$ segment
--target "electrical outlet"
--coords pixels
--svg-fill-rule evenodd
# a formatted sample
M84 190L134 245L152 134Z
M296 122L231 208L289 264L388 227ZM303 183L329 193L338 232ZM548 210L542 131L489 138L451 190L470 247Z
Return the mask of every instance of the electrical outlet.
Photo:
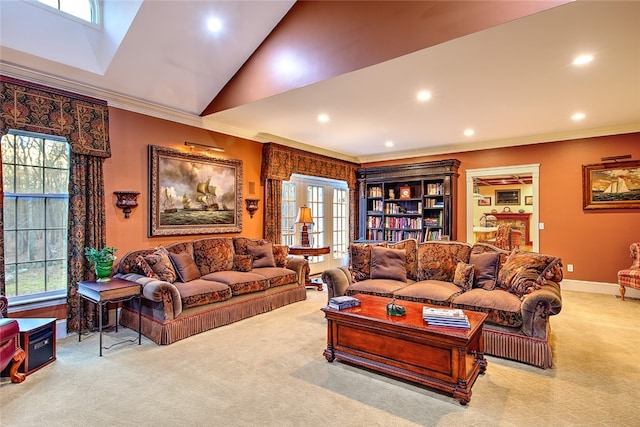
M542 222L540 222L538 226L539 229L542 230L544 229L544 223Z
M572 272L574 271L573 264L567 264L567 270L568 272Z

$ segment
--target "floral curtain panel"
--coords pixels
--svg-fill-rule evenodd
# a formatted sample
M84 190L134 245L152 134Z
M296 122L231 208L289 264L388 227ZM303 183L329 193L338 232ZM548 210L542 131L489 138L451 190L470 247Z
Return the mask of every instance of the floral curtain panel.
M69 218L68 301L68 330L77 330L77 282L87 277L87 264L84 258L84 246L103 246L106 240L104 192L102 167L103 159L111 156L108 132L108 108L106 102L0 75L0 134L4 135L12 129L65 137L71 145L71 156ZM2 209L0 210L0 293L5 294L4 249L4 223ZM95 310L82 310L85 314L82 327L94 325ZM0 192L3 189L0 161ZM3 196L0 200L0 209L3 201Z
M279 242L281 238L281 224L282 220L281 203L281 191L282 181L288 181L294 172L299 174L346 181L349 189L350 203L349 236L353 241L356 237L358 209L356 169L361 165L288 147L273 143L268 143L263 146L263 155L261 175L261 179L265 186L265 211L264 238L273 242Z

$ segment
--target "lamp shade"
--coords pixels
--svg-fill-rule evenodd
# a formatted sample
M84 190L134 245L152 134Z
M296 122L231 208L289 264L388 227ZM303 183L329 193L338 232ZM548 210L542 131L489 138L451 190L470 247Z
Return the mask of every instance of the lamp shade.
M298 223L309 224L309 223L313 224L313 220L310 207L303 206L299 208L298 214L296 219L296 223Z

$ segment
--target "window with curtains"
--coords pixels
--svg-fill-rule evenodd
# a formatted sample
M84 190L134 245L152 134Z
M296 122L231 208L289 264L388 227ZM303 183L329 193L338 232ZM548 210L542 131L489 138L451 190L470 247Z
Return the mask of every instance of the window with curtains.
M282 241L288 245L299 244L301 225L295 223L299 206L305 205L310 208L314 223L308 226L308 230L311 247L329 246L331 250L329 255L309 257L309 261L312 274L320 272L328 268L345 264L347 260L347 250L349 238L349 191L344 181L293 174L290 180L282 183Z
M72 17L94 24L101 24L100 2L97 0L35 0L34 4L41 6L43 6L48 9L52 8L60 12L64 15L69 15Z
M283 182L282 187L282 244L290 246L295 246L295 230L296 232L295 222L297 214L296 201L296 184L289 182Z
M4 202L4 238L6 295L16 301L48 295L53 296L66 295L67 285L67 249L69 196L68 192L70 155L69 145L66 139L31 133L13 131L1 138Z

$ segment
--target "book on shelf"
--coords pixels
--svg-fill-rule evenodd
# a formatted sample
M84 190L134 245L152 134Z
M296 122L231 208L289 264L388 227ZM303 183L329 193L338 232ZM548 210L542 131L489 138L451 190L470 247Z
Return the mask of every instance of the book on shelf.
M357 298L350 296L340 296L338 297L334 297L329 300L328 307L339 310L360 306L361 302Z

